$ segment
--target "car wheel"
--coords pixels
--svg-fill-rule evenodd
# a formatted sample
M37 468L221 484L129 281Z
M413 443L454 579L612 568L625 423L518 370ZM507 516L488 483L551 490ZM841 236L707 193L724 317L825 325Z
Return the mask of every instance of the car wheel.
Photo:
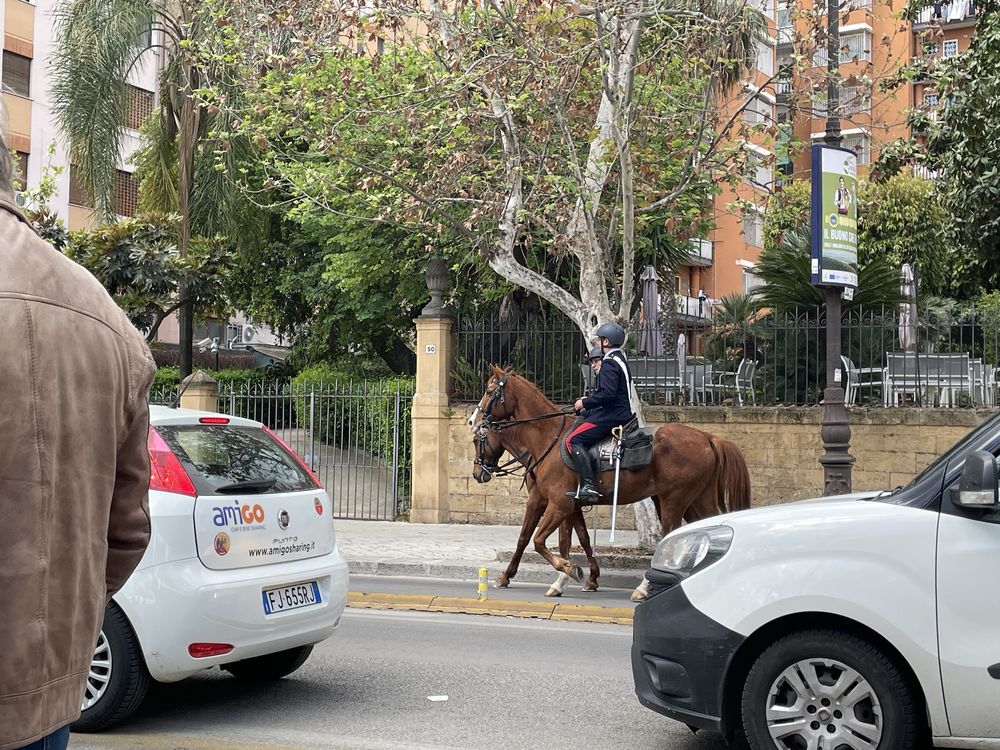
M759 656L747 677L742 696L742 719L747 740L753 750L812 750L911 749L917 744L918 722L912 692L900 671L884 653L867 641L849 634L832 630L812 630L789 635L776 642Z
M141 703L149 687L151 679L133 630L123 612L113 603L106 609L104 621L98 639L86 684L81 716L70 728L76 732L94 732L103 730L121 722L131 715Z
M226 665L222 667L239 679L258 681L271 681L280 679L292 673L301 667L313 650L313 645L308 645L258 657L243 660Z

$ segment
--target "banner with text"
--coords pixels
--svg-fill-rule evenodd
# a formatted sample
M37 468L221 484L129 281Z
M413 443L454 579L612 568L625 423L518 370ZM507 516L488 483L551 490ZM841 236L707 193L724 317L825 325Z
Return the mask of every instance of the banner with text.
M850 150L815 144L812 148L811 198L812 208L812 284L822 286L839 286L856 288L858 276L857 253L857 156Z

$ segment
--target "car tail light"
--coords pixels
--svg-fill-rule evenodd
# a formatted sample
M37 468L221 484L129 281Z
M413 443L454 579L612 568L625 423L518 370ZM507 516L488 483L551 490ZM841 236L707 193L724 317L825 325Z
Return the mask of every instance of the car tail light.
M230 420L228 417L221 417L223 416L216 417L203 417L199 418L199 423L204 424L218 424L222 425L229 424Z
M296 462L308 475L313 481L317 489L324 489L318 478L308 465L302 459L297 453L293 450L272 430L265 426L263 428L265 432L288 452L293 457Z
M150 461L150 489L186 495L194 497L197 493L191 480L177 457L154 428L149 428L147 443Z
M231 652L234 648L233 644L217 643L193 643L188 646L189 655L195 658L204 658L221 655Z

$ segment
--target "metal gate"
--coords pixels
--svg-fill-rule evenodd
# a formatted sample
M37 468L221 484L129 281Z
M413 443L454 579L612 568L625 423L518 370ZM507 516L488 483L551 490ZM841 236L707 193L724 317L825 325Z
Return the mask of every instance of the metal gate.
M274 431L310 466L326 489L333 505L335 517L392 520L409 510L411 487L411 427L412 385L395 380L338 382L298 388L288 383L251 384L232 388L220 383L218 408L220 412L260 421Z

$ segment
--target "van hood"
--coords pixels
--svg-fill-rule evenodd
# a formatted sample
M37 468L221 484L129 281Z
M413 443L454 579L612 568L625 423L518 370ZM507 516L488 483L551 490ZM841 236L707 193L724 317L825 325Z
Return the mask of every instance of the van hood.
M847 503L870 500L878 496L880 491L864 491L832 496L820 497L753 507L747 510L729 513L704 519L691 524L686 524L671 533L675 533L721 525L739 525L744 519L754 522L765 520L767 516L786 518L789 514L802 513L808 508L811 514L822 513L823 507L842 508Z

